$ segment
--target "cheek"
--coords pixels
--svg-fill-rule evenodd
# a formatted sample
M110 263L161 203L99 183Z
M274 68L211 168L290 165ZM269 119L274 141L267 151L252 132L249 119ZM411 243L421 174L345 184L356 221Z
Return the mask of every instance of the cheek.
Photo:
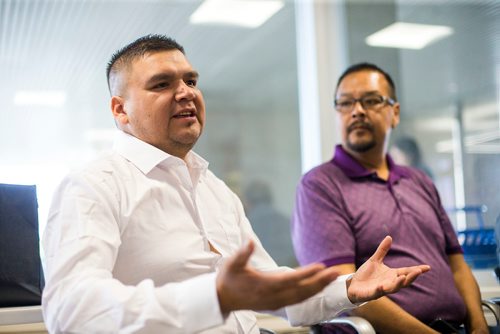
M337 131L341 133L342 137L346 137L347 131L347 123L340 114L337 113L336 120L336 125Z
M200 115L200 122L203 126L205 124L206 116L206 114L204 110Z

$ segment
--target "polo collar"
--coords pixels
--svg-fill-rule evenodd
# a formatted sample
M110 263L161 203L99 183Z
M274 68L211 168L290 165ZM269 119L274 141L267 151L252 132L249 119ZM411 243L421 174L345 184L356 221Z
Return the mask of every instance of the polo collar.
M335 146L335 151L334 158L330 161L342 170L344 174L350 178L356 178L373 177L376 173L368 170L363 166L343 149L344 148L340 145ZM409 177L409 174L405 168L405 167L395 164L393 160L389 154L387 154L386 157L389 170L390 174L389 178L389 182L392 183L400 179L400 178Z

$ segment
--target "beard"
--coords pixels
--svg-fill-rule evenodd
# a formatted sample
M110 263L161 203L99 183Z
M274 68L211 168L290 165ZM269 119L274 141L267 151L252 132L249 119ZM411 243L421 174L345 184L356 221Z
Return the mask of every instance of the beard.
M354 143L349 140L346 142L348 148L353 151L359 153L363 153L368 151L376 146L376 141L373 139L369 141L358 142Z
M347 139L346 144L349 149L355 152L362 153L366 152L375 147L377 143L374 137L374 129L372 125L368 123L362 122L356 122L352 124L347 128ZM372 135L370 139L366 140L358 140L354 142L350 139L350 133L354 131L360 127L366 131L370 132Z

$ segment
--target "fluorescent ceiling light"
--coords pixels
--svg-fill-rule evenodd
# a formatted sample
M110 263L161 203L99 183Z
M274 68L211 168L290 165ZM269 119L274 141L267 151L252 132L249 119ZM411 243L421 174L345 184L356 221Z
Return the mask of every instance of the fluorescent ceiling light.
M272 0L205 0L190 17L190 23L195 24L209 24L232 25L236 25L249 28L255 28L261 25L266 21L284 6L284 1Z
M451 27L445 26L417 24L412 23L396 22L381 30L367 37L365 41L369 46L398 48L409 49L421 49L434 42L453 34L453 30Z
M25 106L48 107L59 107L63 106L66 100L66 95L64 91L16 91L14 98L14 104L17 106Z

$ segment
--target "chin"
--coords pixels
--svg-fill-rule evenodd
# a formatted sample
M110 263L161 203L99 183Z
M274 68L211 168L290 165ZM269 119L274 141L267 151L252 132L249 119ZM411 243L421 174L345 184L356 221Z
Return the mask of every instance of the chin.
M376 142L374 141L356 141L358 142L347 141L347 147L351 150L358 153L362 153L366 152L370 150L376 146Z
M175 141L183 145L190 146L194 146L199 138L201 134L201 132L197 131L196 132L192 131L194 132L184 134L180 136L177 137Z

